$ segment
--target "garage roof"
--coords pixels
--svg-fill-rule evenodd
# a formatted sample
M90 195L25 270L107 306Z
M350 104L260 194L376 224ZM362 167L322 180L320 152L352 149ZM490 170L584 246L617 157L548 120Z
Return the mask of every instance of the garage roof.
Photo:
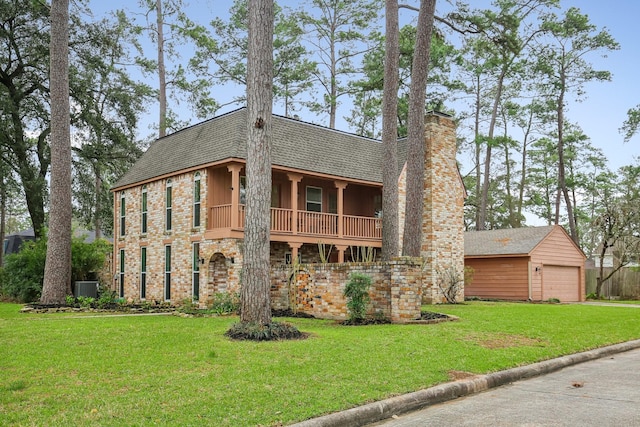
M464 236L465 242L465 256L518 255L526 255L532 252L536 246L558 226L552 225L550 226L530 227L505 229L474 231L467 231Z

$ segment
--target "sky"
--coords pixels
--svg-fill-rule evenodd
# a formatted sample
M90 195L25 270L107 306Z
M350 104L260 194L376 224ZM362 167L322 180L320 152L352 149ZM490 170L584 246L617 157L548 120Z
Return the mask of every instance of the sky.
M613 74L611 82L593 83L586 85L586 99L579 103L571 102L566 115L568 120L579 125L595 147L601 148L607 157L610 169L616 171L619 167L633 163L636 158L640 158L640 134L625 143L619 130L623 123L630 108L640 105L640 85L637 78L640 67L640 30L638 24L640 13L640 0L613 0L605 2L594 0L561 0L562 8L576 7L589 16L591 22L599 28L605 27L621 46L620 50L609 53L607 58L591 56L590 61L596 69L609 71ZM225 20L232 1L208 0L210 1L184 0L187 5L187 12L189 16L204 24L219 16ZM90 0L90 6L95 16L99 17L110 10L121 9L137 9L136 2L129 0ZM350 131L344 120L339 119L336 127L341 130ZM447 5L445 0L438 0L437 15ZM300 2L288 0L280 3L296 7ZM348 108L343 108L338 111L339 116L345 116L349 114ZM479 4L489 3L485 0L469 1L477 8ZM405 0L400 3L417 4L417 0ZM149 112L151 121L157 120L154 114ZM311 121L302 114L301 119ZM274 113L282 113L275 107ZM218 114L226 112L222 109ZM194 117L192 123L197 121Z

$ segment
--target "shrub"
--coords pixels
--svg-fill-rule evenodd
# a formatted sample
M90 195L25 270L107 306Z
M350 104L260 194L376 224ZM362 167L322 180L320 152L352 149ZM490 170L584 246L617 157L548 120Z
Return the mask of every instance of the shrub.
M5 296L23 302L32 302L38 300L42 291L47 245L46 239L40 239L36 241L28 241L23 243L22 248L19 253L8 255L5 259L5 265L3 270L0 293ZM84 242L82 237L72 238L72 281L90 279L91 273L96 272L101 269L104 264L107 255L111 249L110 243L103 240L97 240L89 244Z
M117 294L113 291L107 289L103 289L99 294L98 300L97 300L96 304L98 308L106 308L114 304L117 297Z
M463 274L460 274L459 270L452 266L442 269L436 269L437 279L437 285L448 303L452 304L456 304L458 295L465 283L465 280L471 281L473 276L473 271L469 271L465 268Z
M599 300L603 299L602 297L597 295L597 294L593 292L586 295L586 297L587 300Z
M23 302L31 302L39 299L41 293L44 274L44 270L46 255L46 241L42 239L35 241L27 241L23 242L21 251L17 253L6 256L5 261L4 268L2 293L8 297Z
M213 294L212 302L209 309L214 313L220 315L225 314L229 314L238 313L240 306L240 297L239 293L233 293L222 292Z
M347 300L348 317L350 321L355 323L362 322L365 318L368 303L370 299L368 291L371 285L371 278L365 274L357 273L353 273L349 276L349 280L346 285L343 293Z
M80 296L76 298L78 302L81 308L91 308L95 302L95 298L92 297Z
M108 241L99 239L89 244L84 242L84 238L75 236L72 240L72 281L92 280L96 279L95 274L103 267L106 257L111 251L111 245Z

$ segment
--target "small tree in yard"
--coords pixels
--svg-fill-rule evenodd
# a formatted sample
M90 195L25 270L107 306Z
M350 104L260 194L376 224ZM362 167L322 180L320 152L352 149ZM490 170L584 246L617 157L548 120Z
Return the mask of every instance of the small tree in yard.
M370 300L370 297L368 292L371 285L371 279L369 276L359 273L353 273L349 276L349 280L346 285L343 293L347 300L348 317L349 323L357 324L363 322L365 318L368 304Z
M458 269L452 266L444 269L437 269L436 273L437 275L437 285L448 303L453 304L457 304L457 296L465 283L469 279L466 277L474 272L465 270L463 275L461 275Z

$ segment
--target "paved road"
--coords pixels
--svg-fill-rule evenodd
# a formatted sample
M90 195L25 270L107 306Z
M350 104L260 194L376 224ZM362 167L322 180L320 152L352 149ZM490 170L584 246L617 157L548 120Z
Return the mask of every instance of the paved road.
M422 410L370 425L392 427L437 426L472 426L476 427L493 426L599 426L640 426L640 348L568 367L556 372L496 388L477 394L429 407Z

